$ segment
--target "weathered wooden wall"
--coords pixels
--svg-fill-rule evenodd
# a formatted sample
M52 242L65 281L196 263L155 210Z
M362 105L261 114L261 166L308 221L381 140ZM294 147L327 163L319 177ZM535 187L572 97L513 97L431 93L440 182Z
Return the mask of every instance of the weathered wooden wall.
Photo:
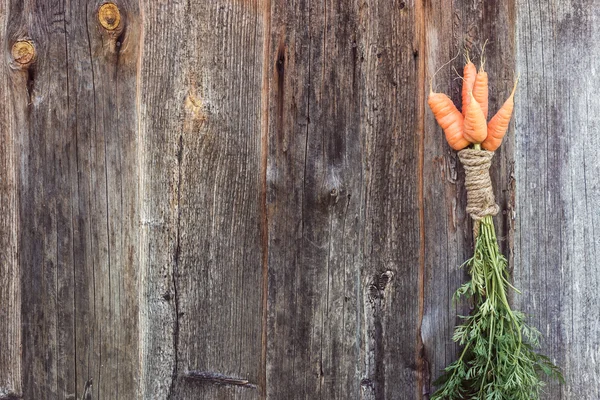
M502 214L495 218L503 248L514 266L515 285L524 290L512 300L546 336L543 351L564 367L567 383L549 385L546 399L600 399L600 309L599 282L600 208L599 103L592 94L599 90L600 10L593 1L373 0L231 0L195 1L119 0L120 21L97 14L104 1L0 0L0 42L5 53L0 80L0 399L427 399L437 374L459 351L450 338L459 314L467 312L467 304L452 305L451 294L467 277L458 267L472 251L471 223L466 215L462 170L425 104L430 75L467 46L476 60L485 39L493 113L503 101L519 73L514 126L494 160L493 177ZM437 75L434 86L458 99L460 84L450 66ZM33 43L36 56L29 60L26 43Z
M524 1L519 4L517 16L517 69L521 76L520 96L516 104L515 133L516 219L514 250L515 256L514 283L523 289L523 295L515 298L517 305L530 315L531 320L546 337L544 350L565 368L567 384L561 387L555 384L550 387L548 399L600 399L600 204L600 154L595 150L600 143L600 101L596 95L600 89L600 25L600 8L595 1L536 2Z

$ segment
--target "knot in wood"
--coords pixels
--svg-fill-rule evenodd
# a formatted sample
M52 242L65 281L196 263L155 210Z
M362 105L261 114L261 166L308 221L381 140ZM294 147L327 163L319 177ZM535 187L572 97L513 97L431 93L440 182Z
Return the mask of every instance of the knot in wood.
M20 40L13 44L11 53L14 60L17 63L21 66L25 66L31 64L35 57L35 50L34 46L32 42L28 40Z
M121 18L119 8L113 3L104 3L99 9L98 14L98 18L101 25L107 30L115 30L119 26Z
M465 171L465 185L467 192L467 211L474 221L478 221L489 215L494 216L499 212L499 206L496 204L489 172L489 170L494 153L486 150L464 149L457 153Z

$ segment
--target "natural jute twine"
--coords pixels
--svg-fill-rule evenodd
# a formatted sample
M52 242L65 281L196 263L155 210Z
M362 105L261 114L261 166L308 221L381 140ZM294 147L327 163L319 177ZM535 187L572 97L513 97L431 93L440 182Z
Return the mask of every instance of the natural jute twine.
M478 232L478 221L489 215L494 216L499 212L499 206L496 204L489 172L489 170L494 153L487 150L465 149L458 152L459 158L464 168L466 177L465 182L467 193L467 211L476 223L474 229L476 237Z

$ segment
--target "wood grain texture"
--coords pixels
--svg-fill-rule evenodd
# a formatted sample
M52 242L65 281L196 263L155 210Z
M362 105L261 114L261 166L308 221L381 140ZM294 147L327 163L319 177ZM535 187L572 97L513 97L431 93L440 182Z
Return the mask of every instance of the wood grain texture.
M139 27L135 18L138 11L134 2L120 2L123 18L120 29L107 33L99 26L96 14L97 4L26 1L10 1L9 5L7 35L8 43L27 38L35 45L36 57L32 64L11 71L11 85L13 121L11 132L16 143L19 193L19 266L21 279L22 361L22 394L25 399L58 398L81 398L85 392L94 398L132 398L137 391L138 360L137 351L137 205L138 199L136 182L138 177L135 87Z
M21 343L21 303L20 270L18 264L18 192L15 139L16 133L13 106L13 100L9 86L13 72L8 64L2 63L0 69L0 219L0 371L0 397L12 394L21 395L21 359L20 355ZM0 4L0 32L6 32L8 3L3 0ZM7 39L7 35L0 35L0 48L9 49L13 46Z
M258 383L261 377L263 280L261 225L261 94L263 54L262 14L255 3L216 1L212 2L165 3L149 2L144 3L144 36L143 61L140 77L141 136L143 140L143 186L144 200L142 218L144 234L142 317L144 336L143 356L144 372L142 382L144 398L201 399L254 399L259 397Z
M600 104L596 95L599 89L597 60L600 53L600 11L593 1L557 1L535 2L519 0L517 14L517 69L521 76L515 112L515 151L517 186L515 253L515 284L525 292L514 299L530 316L530 320L545 336L543 351L564 368L566 385L552 384L548 389L547 399L596 399L600 397L600 339L598 332L600 315L599 284L600 236L598 227L600 223L600 157L596 150L600 142L600 124L597 114Z
M331 1L313 2L273 2L272 8L267 195L269 230L269 275L267 349L267 398L351 398L380 399L401 396L416 398L418 382L416 358L418 309L419 221L417 186L418 137L416 130L420 107L416 85L419 63L415 53L416 12L413 7L393 1L354 2L343 5Z
M495 221L502 248L514 267L515 283L524 293L511 299L547 337L543 351L565 368L567 385L550 384L547 399L600 398L598 268L600 190L596 88L600 13L591 0L548 1L366 0L218 0L212 1L118 0L119 18L100 24L96 13L103 1L4 0L0 2L0 41L7 55L0 78L0 398L57 399L428 399L440 370L456 358L458 347L450 340L459 315L468 312L468 304L452 305L451 295L468 276L458 268L472 253L472 223L465 213L464 172L426 106L429 76L466 46L477 63L484 40L490 79L490 113L494 113L508 95L517 71L522 76L516 98L515 124L494 159L491 176L502 212ZM458 102L460 83L451 68L464 65L459 57L437 75L433 86ZM18 40L31 40L37 53L32 62L21 66L11 58L11 47Z

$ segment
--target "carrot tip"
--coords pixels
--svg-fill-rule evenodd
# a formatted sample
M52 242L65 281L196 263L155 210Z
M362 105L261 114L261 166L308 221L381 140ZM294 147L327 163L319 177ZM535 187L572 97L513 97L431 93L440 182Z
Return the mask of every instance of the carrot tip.
M488 39L486 39L482 47L481 58L480 71L482 72L484 71L485 59L485 48L488 41Z
M520 76L520 74L515 81L513 88L511 92L511 97L515 97L514 96L517 86Z

